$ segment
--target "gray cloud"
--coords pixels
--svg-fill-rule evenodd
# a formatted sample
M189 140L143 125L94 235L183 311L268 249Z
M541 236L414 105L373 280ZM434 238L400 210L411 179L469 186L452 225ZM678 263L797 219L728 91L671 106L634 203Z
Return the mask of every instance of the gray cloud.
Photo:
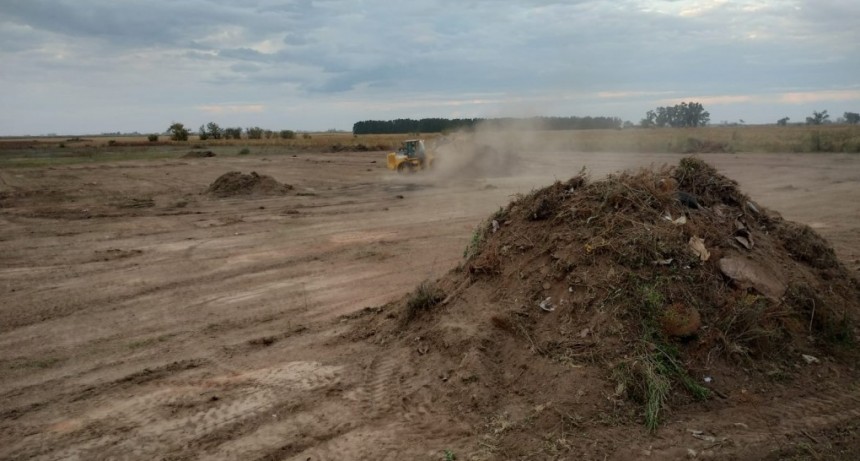
M18 114L33 114L31 119L0 115L0 127L11 132L39 132L44 123L65 124L68 120L41 113L28 102L41 98L73 106L102 100L105 93L135 103L152 118L203 117L193 108L228 103L234 105L271 103L288 107L310 107L298 128L349 127L353 121L375 116L483 116L520 104L542 106L545 110L580 116L583 108L634 119L658 100L632 96L605 102L597 93L636 94L669 93L681 96L759 95L787 91L809 91L854 88L860 61L857 30L852 22L860 15L860 4L852 0L735 1L701 0L673 1L658 0L578 1L520 0L422 0L395 2L376 0L116 1L96 0L8 0L0 4L1 83L7 90L0 102ZM75 126L97 131L101 123L121 121L129 129L145 130L107 104L91 121L75 119ZM271 110L242 114L261 126L275 113ZM474 95L492 95L493 102L457 103L478 99ZM404 100L429 101L424 107L400 104ZM742 104L715 108L744 112ZM763 122L775 114L758 107ZM343 109L342 100L360 102ZM63 131L62 125L48 131Z

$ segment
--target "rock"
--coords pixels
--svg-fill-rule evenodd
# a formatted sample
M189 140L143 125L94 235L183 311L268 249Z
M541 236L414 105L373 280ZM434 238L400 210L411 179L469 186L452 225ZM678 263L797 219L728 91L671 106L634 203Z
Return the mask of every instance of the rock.
M778 300L785 294L786 286L773 271L752 260L737 256L728 256L719 260L718 264L719 268L723 274L731 279L739 286L743 288L752 288L767 297L773 300Z
M661 319L661 325L664 333L668 336L682 338L692 336L698 331L702 324L700 315L697 309L680 303L675 303L668 306L664 312Z

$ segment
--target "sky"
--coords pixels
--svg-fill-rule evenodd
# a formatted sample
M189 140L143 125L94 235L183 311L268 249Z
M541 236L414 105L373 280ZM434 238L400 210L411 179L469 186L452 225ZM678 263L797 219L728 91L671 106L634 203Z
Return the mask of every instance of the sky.
M110 132L162 132L174 121L193 129L212 120L220 125L306 131L350 130L356 120L439 117L615 116L638 123L647 110L686 101L700 101L711 114L711 122L773 123L783 116L800 123L815 110L828 110L834 120L847 111L860 112L860 0L409 0L1 0L0 17L0 135L87 134Z

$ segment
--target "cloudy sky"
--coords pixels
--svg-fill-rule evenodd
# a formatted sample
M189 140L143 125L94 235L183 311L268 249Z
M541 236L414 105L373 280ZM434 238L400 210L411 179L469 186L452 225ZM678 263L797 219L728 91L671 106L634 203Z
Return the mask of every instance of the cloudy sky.
M409 0L1 0L0 11L0 135L56 133L75 134L121 131L161 132L174 120L194 128L212 120L224 126L261 126L265 128L305 130L350 129L355 121L369 119L554 115L607 115L638 122L648 109L685 100L702 101L714 122L772 123L784 116L800 122L814 110L828 109L834 119L846 111L860 112L860 0Z

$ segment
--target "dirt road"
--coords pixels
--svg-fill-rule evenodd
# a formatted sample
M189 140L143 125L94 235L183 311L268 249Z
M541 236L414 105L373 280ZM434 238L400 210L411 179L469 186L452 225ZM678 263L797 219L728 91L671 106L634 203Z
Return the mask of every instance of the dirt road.
M585 165L594 177L625 168L677 162L679 156L560 153L540 157L513 177L460 179L419 176L400 177L386 170L382 153L340 153L116 162L0 170L0 459L444 459L443 449L480 456L473 428L453 416L435 411L433 392L425 384L405 380L418 366L399 351L342 339L349 327L341 316L400 298L423 280L435 278L456 266L475 226L516 194L574 175ZM860 156L788 154L717 154L704 157L761 204L814 228L831 242L842 262L856 273L860 268ZM735 410L723 431L739 441L729 453L771 454L774 437L792 437L804 430L814 440L836 425L856 428L860 419L860 393L856 388L785 406L769 401L752 413ZM286 197L212 198L203 193L211 182L227 171L259 172L296 187ZM687 456L671 436L652 440L654 455ZM619 445L590 454L624 457L643 448ZM683 414L662 433L683 433ZM784 415L813 418L809 424L787 421ZM766 430L742 431L775 419ZM634 439L648 444L647 434Z

